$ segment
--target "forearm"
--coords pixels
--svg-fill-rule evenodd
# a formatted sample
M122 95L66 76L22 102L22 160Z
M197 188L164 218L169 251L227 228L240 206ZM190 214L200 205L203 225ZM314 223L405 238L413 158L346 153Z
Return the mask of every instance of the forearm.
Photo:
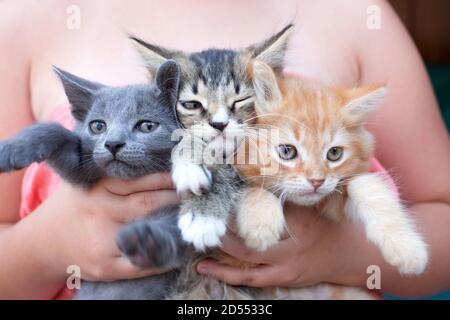
M345 249L350 255L346 258L353 267L344 268L347 272L331 276L331 281L341 284L362 286L366 287L366 281L369 276L366 272L368 265L378 265L381 270L381 290L384 292L407 297L417 297L431 295L450 288L450 253L449 249L450 243L450 205L444 203L432 202L428 203L419 203L409 207L409 212L414 218L416 226L429 246L430 259L426 272L418 276L401 276L396 269L386 263L376 247L362 238L365 234L360 230L356 231L344 230L350 228L356 229L350 223L346 223L340 233L345 232L352 235L349 243L356 243L355 247Z
M0 263L0 299L48 299L54 297L64 283L66 276L62 267L59 273L55 271L59 269L50 253L51 239L51 235L47 225L47 213L42 211L50 209L44 205L29 217L13 225L2 225L0 228L0 250L1 254Z

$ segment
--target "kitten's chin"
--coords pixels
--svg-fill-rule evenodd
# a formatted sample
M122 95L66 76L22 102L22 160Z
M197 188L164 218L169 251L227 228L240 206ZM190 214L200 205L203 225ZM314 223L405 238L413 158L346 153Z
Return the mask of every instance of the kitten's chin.
M108 176L117 178L127 180L138 177L139 175L139 171L134 168L133 168L124 162L116 160L113 160L104 166L104 170Z
M233 137L229 137L217 136L215 138L208 143L208 149L213 150L215 150L217 154L222 154L220 155L228 156L234 154L234 153L242 142L244 140L241 138Z
M310 194L303 194L305 195L297 194L293 194L287 195L286 200L292 203L302 206L311 206L316 204L322 200L326 195L317 193L314 193Z

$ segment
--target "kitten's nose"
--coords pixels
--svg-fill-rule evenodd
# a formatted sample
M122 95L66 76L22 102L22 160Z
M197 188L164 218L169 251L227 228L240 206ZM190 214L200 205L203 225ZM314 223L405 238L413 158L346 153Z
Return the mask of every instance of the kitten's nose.
M222 131L227 127L228 123L229 122L210 122L210 125L214 128L220 131Z
M314 188L314 189L316 192L318 188L323 185L323 184L325 180L326 179L308 179L308 180Z
M107 141L106 143L105 141L105 146L111 153L111 154L115 156L118 151L123 147L125 146L125 143L120 141Z

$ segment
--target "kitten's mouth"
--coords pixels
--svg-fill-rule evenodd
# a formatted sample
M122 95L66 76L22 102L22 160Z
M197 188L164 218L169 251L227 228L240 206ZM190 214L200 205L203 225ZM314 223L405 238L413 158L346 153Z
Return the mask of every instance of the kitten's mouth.
M210 140L211 142L217 140L227 140L228 138L226 134L227 133L222 132L218 132L218 133L211 137Z
M317 190L315 191L311 191L301 194L305 196L316 195L321 195L321 193Z
M309 192L300 194L295 194L295 193L288 196L288 200L289 200L300 205L313 205L317 203L322 200L325 195L318 192L311 191L313 192Z
M134 167L128 163L121 160L115 159L111 159L105 166L104 164L104 169L108 175L114 177L122 179L129 179L135 177L137 172L139 172L136 167Z
M130 164L127 163L127 162L117 159L111 159L105 166L105 168L108 168L120 166L124 166L128 168L131 168Z

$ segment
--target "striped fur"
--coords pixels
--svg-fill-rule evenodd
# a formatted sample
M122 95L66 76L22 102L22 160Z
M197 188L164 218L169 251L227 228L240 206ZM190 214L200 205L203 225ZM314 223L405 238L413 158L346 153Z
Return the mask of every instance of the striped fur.
M196 133L212 137L217 135L217 131L209 125L219 116L229 120L229 125L224 131L225 138L243 133L243 129L252 122L255 115L254 104L254 92L251 74L249 72L251 64L256 60L266 63L277 73L283 69L285 53L287 49L289 39L293 29L293 25L289 24L279 32L259 43L240 50L216 49L210 49L199 52L189 53L160 47L146 42L136 37L130 37L142 58L146 66L152 74L166 59L173 59L180 63L182 73L180 86L179 101L177 105L177 114L182 125L186 128L191 129ZM201 103L202 107L195 110L189 110L183 107L183 103L188 101L196 101Z

